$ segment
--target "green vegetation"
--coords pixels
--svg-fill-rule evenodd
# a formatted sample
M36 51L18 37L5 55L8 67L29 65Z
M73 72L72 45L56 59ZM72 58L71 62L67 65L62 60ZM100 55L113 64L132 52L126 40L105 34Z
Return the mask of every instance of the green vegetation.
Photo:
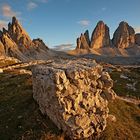
M123 96L127 96L136 98L140 98L140 68L130 68L128 69L123 69L120 71L114 70L114 71L110 73L112 80L113 78L114 84L114 88L113 86L115 93L116 91L117 95ZM134 86L134 90L132 87L132 89L127 86L127 84L132 85L133 88ZM127 77L125 80L125 78L121 78L121 75L123 75Z
M114 115L115 116L117 121L115 122L111 122L109 119L108 122L107 127L103 133L102 134L100 138L100 140L139 140L140 138L140 108L136 105L119 100L115 100L114 102L110 102L109 104L110 114Z
M57 128L50 120L47 116L45 116L41 115L40 110L39 112L38 106L35 102L32 97L32 84L31 77L27 75L18 75L10 73L3 73L5 74L0 74L0 124L0 140L9 140L7 139L14 140L36 140L40 139L44 140L46 138L56 139L61 138L61 135Z
M30 75L21 75L17 74L17 71L9 72L11 71L0 74L0 140L58 140L68 140L64 134L57 129L57 128L53 123L47 116L43 116L40 111L37 104L33 99L32 94L32 81ZM116 117L117 121L112 123L111 120L108 120L107 128L105 130L101 135L100 140L136 140L140 139L140 108L136 105L119 100L116 99L115 101L109 103L110 113ZM114 89L118 94L124 96L129 95L139 97L140 89L140 80L139 82L140 74L139 76L140 69L131 69L127 70L120 71L115 70L110 74L113 79L119 81L114 83L115 84ZM126 89L126 83L132 83L133 79L137 80L136 88L136 92ZM130 78L126 79L119 78L121 73Z

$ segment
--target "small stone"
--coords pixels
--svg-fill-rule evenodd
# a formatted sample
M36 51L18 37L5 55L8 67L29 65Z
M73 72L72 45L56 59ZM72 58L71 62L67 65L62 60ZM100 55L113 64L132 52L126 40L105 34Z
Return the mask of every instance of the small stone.
M16 117L19 119L23 118L23 116L19 115L21 116Z

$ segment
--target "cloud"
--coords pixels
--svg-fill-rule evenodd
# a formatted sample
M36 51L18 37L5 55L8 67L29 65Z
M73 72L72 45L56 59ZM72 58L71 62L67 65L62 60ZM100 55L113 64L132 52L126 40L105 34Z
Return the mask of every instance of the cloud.
M28 0L31 2L36 3L48 3L49 0ZM34 1L35 2L33 2L33 1Z
M7 26L7 24L8 22L4 20L0 20L0 29L4 28L2 27L6 28Z
M53 49L57 51L64 51L71 50L75 48L73 44L59 44L61 45L54 46Z
M83 20L76 22L82 26L87 26L91 23L90 22L89 20Z
M31 10L36 8L37 7L39 6L37 4L33 2L29 2L27 6L27 10Z
M108 9L105 7L104 7L100 10L105 11Z
M10 17L16 16L16 17L20 15L22 13L18 12L13 11L13 10L10 5L6 4L4 4L4 6L3 4L1 9L3 17L8 18L12 18Z
M140 27L138 27L134 28L134 29L136 33L140 33Z
M38 0L39 2L46 3L49 1L47 0Z

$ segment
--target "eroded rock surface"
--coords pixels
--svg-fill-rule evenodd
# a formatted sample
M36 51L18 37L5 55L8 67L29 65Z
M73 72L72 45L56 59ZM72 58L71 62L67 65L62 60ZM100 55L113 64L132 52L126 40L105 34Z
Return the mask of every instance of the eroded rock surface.
M77 60L63 60L60 62L54 62L48 65L39 65L34 67L32 71L33 75L33 95L34 99L38 102L41 112L48 115L52 121L56 124L58 128L63 130L67 135L73 139L78 139L85 138L98 134L104 130L106 126L106 120L108 116L108 100L111 100L115 98L115 94L113 90L112 91L113 82L108 73L103 71L103 67L99 65L93 60L79 59Z

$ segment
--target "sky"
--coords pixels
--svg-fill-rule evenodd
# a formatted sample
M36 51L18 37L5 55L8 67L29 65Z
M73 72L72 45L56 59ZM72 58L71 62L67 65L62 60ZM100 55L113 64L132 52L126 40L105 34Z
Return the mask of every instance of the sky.
M84 32L88 29L90 34L92 33L98 21L102 20L108 25L110 29L110 34L112 38L113 33L118 26L120 21L125 21L129 23L133 27L134 27L136 32L140 32L140 0L0 0L0 28L6 27L7 23L11 21L12 16L16 16L21 23L24 28L28 33L32 39L35 38L41 38L50 48L54 47L55 48L60 47L64 48L73 47L76 45L76 39L80 34Z

